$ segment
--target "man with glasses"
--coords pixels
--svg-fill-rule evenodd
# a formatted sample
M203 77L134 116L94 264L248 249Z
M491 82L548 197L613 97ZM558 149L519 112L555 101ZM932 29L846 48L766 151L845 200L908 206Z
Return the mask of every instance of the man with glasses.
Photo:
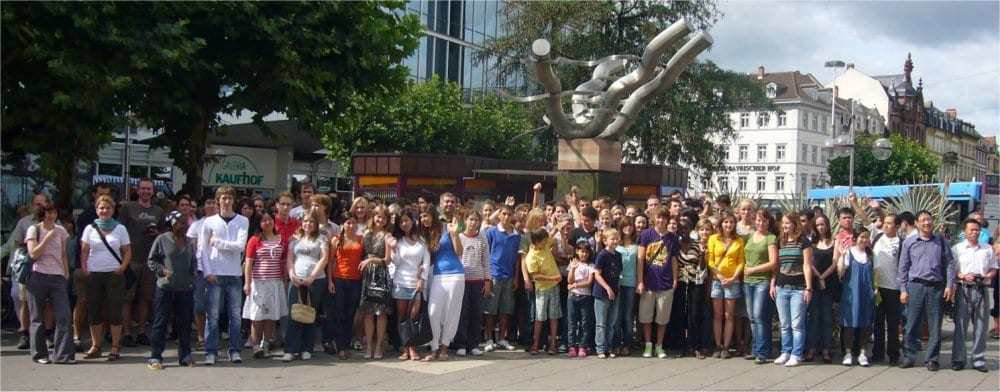
M34 195L32 206L30 213L18 221L8 241L10 245L10 249L15 249L25 242L26 231L31 226L38 223L36 215L50 199L44 194L38 193ZM30 347L29 333L28 328L30 324L30 315L27 300L27 292L25 284L18 284L18 293L19 311L18 316L19 324L18 334L20 335L17 349L25 350ZM11 258L8 262L9 266L14 253L12 250Z

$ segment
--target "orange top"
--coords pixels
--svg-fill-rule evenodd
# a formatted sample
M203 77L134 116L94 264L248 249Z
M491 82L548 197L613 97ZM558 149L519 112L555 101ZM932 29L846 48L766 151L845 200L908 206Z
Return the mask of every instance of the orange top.
M333 276L336 278L350 280L361 280L361 273L359 266L362 260L363 246L359 237L352 244L342 244L336 249L335 256L336 257Z

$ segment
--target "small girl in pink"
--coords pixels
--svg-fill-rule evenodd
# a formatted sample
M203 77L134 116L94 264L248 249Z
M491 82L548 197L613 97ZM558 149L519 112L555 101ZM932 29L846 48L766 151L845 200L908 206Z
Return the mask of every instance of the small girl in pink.
M569 292L567 300L567 314L568 356L585 358L589 347L593 352L594 339L594 323L592 287L594 280L593 252L589 244L581 241L575 250L575 256L570 264L567 278Z

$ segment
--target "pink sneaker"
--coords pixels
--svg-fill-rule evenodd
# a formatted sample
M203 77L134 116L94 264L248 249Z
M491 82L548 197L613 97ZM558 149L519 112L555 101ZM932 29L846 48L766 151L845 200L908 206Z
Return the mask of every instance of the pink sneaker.
M572 347L571 346L568 350L568 356L571 357L576 357L577 355L577 353L576 348Z
M587 357L588 354L586 349L581 347L577 352L577 357L579 358L583 358Z

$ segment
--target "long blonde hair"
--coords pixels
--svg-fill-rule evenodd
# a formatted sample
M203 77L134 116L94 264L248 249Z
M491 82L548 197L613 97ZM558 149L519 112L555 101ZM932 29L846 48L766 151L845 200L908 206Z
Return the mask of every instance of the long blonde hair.
M314 228L311 232L307 233L305 232L304 225L300 225L297 231L296 230L296 235L301 239L305 238L311 241L315 241L320 235L319 226L321 222L326 222L318 211L312 211L303 216L302 223L304 223L307 219L311 219L314 224Z

